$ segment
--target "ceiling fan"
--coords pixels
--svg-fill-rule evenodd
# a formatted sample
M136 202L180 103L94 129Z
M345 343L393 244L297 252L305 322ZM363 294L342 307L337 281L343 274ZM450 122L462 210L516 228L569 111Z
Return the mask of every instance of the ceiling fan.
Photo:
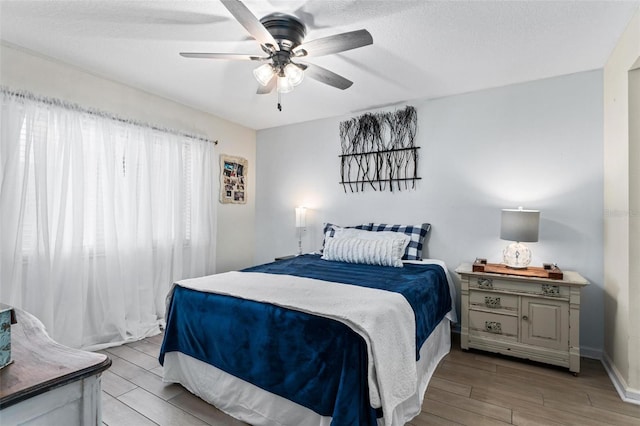
M267 94L276 89L278 96L278 108L281 112L280 94L289 92L302 81L305 75L330 86L343 90L349 88L353 82L338 74L317 65L299 62L298 59L337 53L373 44L372 35L365 29L347 32L329 36L303 43L306 32L306 26L301 20L291 15L277 12L269 14L259 20L240 0L221 0L222 3L236 19L260 45L266 56L231 53L203 53L181 52L180 55L187 58L195 58L256 61L266 62L253 71L255 77L260 84L257 94Z

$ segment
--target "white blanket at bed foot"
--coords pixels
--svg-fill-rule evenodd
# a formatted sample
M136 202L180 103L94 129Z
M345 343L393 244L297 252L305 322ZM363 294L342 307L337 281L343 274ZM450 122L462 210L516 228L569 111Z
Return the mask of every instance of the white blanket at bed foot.
M307 408L279 396L266 391L201 361L178 352L170 352L165 355L164 370L164 381L180 383L191 392L233 417L256 426L330 426L331 417L322 416ZM402 426L420 413L426 388L440 360L449 352L451 344L450 333L450 322L446 317L434 330L420 350L420 359L417 364L418 378L418 391L409 399L398 406L392 415L392 426ZM383 420L379 419L378 424L383 425Z

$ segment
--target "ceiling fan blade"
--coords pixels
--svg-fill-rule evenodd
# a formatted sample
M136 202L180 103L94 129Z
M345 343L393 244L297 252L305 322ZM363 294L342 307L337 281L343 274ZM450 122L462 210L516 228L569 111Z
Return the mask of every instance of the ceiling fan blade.
M369 45L373 43L373 39L370 33L366 29L337 34L321 38L304 43L294 50L295 56L321 56L329 54L337 53Z
M279 50L278 44L271 34L249 9L239 0L221 0L222 3L234 17L249 33L253 37L262 45L269 45L274 47L272 49Z
M180 52L180 56L187 58L195 58L214 59L237 60L249 60L253 61L268 60L268 57L261 57L253 55L245 54L221 53L207 53L185 52Z
M305 71L305 75L309 77L331 86L335 87L339 89L344 90L350 87L353 83L353 82L333 72L314 64L305 64L307 67Z
M256 93L261 95L264 94L268 94L272 92L275 88L277 83L277 79L275 75L274 75L266 86L259 85L258 89Z

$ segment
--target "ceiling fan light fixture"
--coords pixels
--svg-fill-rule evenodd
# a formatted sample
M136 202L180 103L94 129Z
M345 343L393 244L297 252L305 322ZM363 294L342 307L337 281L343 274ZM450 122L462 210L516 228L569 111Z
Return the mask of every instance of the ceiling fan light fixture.
M256 79L262 86L266 86L271 80L275 74L275 70L271 64L263 64L253 70L253 74Z
M300 67L292 63L288 63L284 69L284 74L288 79L292 86L297 86L303 81L304 77L304 71Z
M290 81L289 78L283 75L284 76L278 76L277 79L277 89L278 93L288 93L292 91L294 87L293 86Z
M220 0L239 24L245 28L251 37L257 41L266 56L259 56L250 54L181 52L182 57L193 58L256 61L267 61L253 70L254 76L260 85L256 93L260 95L271 93L275 88L278 95L278 109L282 110L280 100L281 94L290 92L304 80L307 69L309 72L309 78L341 90L349 88L353 82L331 71L316 65L291 62L298 57L319 56L343 52L373 44L372 35L365 29L340 33L305 42L306 26L300 19L292 15L277 12L271 13L259 19L244 5L243 0Z

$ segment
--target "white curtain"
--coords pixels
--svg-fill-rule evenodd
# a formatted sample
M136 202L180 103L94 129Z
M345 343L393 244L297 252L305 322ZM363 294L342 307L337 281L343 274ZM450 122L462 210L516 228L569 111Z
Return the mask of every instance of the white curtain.
M72 347L93 349L138 339L157 333L165 315L165 298L173 282L179 279L215 273L215 220L217 165L212 142L117 119L49 99L41 99L3 89L0 116L0 301L26 310L41 319L53 340Z

